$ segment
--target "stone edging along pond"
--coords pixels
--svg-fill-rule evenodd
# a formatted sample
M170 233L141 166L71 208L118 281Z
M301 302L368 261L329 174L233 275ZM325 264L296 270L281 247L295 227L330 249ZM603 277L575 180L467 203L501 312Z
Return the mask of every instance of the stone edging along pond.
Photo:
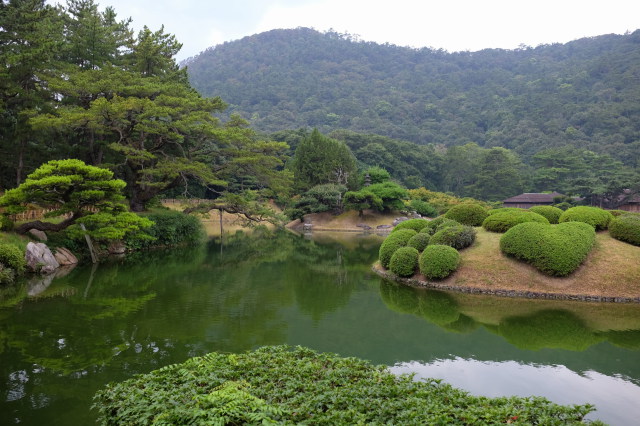
M413 278L402 278L397 276L389 271L382 269L379 263L372 265L372 270L378 275L388 280L416 287L460 292L462 293L492 295L502 297L538 299L569 300L588 302L632 303L640 303L640 297L612 297L561 293L528 291L501 289L496 289L451 285L445 284Z

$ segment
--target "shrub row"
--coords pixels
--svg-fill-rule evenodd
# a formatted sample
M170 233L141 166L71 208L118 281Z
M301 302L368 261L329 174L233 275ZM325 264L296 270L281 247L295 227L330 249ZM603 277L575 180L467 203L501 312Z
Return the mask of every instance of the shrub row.
M632 214L624 214L613 219L609 224L609 232L612 237L618 240L632 244L636 246L640 246L640 215Z
M584 260L592 248L595 241L595 232L593 227L584 223L578 222L563 223L556 225L547 225L540 223L530 222L516 225L507 231L500 239L500 247L503 253L521 260L528 262L544 273L555 276L566 276L573 272Z
M607 229L609 222L613 219L613 215L607 211L596 207L582 206L578 206L567 209L559 218L559 223L572 222L581 222L586 223L594 227L596 231Z
M529 222L535 222L548 225L549 221L543 216L534 212L521 209L498 209L504 211L498 211L488 216L482 223L483 228L489 231L502 233L505 232L517 224Z
M456 221L464 225L471 226L480 226L488 215L486 209L477 204L460 204L454 206L446 212L445 217Z

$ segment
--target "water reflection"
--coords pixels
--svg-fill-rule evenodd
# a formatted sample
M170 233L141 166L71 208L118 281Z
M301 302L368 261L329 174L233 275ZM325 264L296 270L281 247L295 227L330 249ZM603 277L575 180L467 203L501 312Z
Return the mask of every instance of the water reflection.
M398 363L390 369L395 373L415 373L415 379L434 378L442 379L453 386L462 388L474 394L491 397L510 396L543 396L557 403L564 404L592 404L598 407L597 411L589 415L587 419L600 419L612 425L634 425L640 417L640 407L637 403L640 399L640 386L619 377L611 377L591 370L579 374L561 365L553 365L549 366L524 364L513 361L499 362L486 362L470 359L455 358L446 360L438 360L429 364L417 362Z

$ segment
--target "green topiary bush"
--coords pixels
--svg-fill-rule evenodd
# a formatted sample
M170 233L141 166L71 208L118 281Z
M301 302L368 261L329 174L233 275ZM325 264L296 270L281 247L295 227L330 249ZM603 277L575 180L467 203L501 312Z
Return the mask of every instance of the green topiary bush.
M11 244L0 243L0 263L6 268L12 269L14 271L18 274L23 274L26 268L25 253L19 248Z
M477 204L460 204L454 206L450 209L449 209L445 215L446 218L454 220L464 225L471 226L480 226L487 216L487 211L481 206Z
M408 239L407 246L416 248L420 253L424 250L429 243L430 239L430 235L426 233L419 233Z
M553 206L534 206L529 209L529 211L539 214L543 216L548 220L550 224L558 224L559 217L563 214L563 210Z
M461 225L460 223L452 219L449 219L444 216L439 216L439 217L430 221L424 228L419 231L422 233L427 233L431 235L438 231L447 227Z
M500 239L500 248L505 254L527 262L531 264L544 273L554 276L564 276L568 275L578 268L588 255L595 241L595 229L589 225L581 222L571 222L552 225L531 222L519 224L508 230Z
M622 216L621 215L627 214L630 212L623 210L608 210L610 214L611 213L614 217Z
M640 215L629 214L625 214L611 220L609 224L609 232L612 237L618 240L632 244L636 246L640 246Z
M460 257L458 251L452 247L444 245L429 245L419 257L419 268L421 273L428 279L442 279L447 277L457 269L460 261Z
M379 250L379 261L384 268L388 268L392 256L396 250L407 245L410 238L418 233L412 229L401 229L394 233L391 233L383 242Z
M418 261L419 253L417 249L413 247L401 247L395 251L390 260L390 271L401 277L409 277L414 275Z
M392 229L391 234L399 230L406 229L410 229L414 230L418 232L428 225L430 221L426 219L416 218L418 219L411 219L401 222Z
M488 216L499 213L507 212L512 211L527 211L527 210L522 208L508 207L503 207L505 208L500 208L488 210L487 213Z
M607 229L609 223L613 217L611 213L605 210L596 207L582 206L578 206L567 209L559 218L559 223L572 222L581 222L589 224L596 229L596 231Z
M470 226L459 225L447 227L436 232L430 239L429 244L436 245L447 245L459 250L471 246L475 240L476 236L476 232L474 228Z
M548 225L549 221L543 216L537 213L525 210L511 210L500 212L490 215L484 220L482 225L484 229L493 232L498 232L502 233L505 232L514 226L520 223L531 222L535 222Z

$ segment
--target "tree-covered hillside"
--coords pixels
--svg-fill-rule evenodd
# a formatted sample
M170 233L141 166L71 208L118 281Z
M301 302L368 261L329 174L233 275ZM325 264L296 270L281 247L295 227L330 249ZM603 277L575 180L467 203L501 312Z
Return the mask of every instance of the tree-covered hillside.
M321 33L305 27L292 30L275 30L215 46L187 63L191 84L205 96L220 96L231 105L228 111L241 113L256 129L266 132L310 126L326 133L338 129L377 134L424 144L461 145L473 142L483 147L502 147L513 149L527 162L538 151L567 145L612 156L635 168L640 154L640 30L628 35L607 35L570 42L511 50L490 49L477 52L450 53L426 48L417 49L359 41L350 35L333 32Z

